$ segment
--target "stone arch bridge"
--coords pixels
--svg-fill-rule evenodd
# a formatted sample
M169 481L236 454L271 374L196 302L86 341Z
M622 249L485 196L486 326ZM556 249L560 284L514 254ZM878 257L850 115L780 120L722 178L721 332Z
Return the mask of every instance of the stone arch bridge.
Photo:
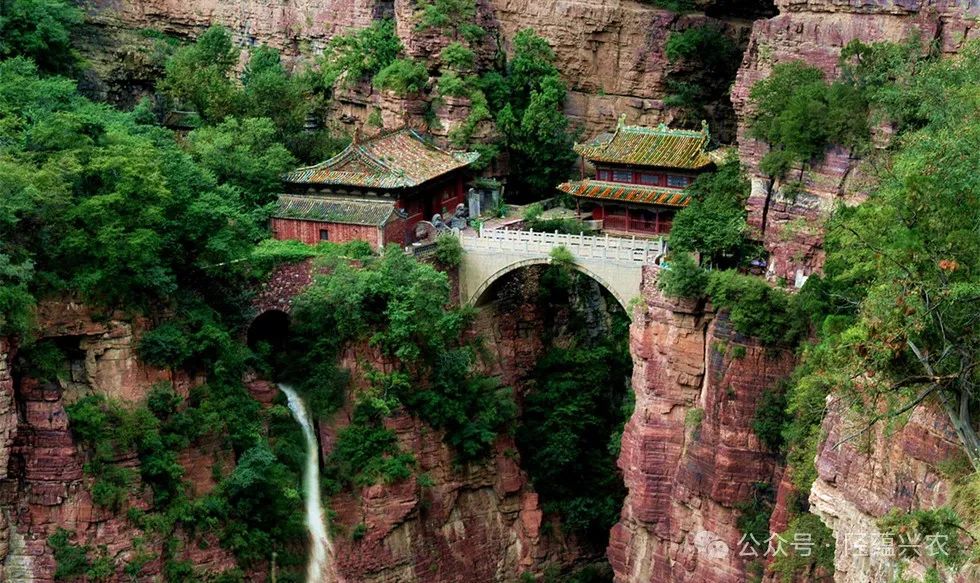
M487 230L481 229L478 237L463 234L460 238L464 252L459 272L461 304L475 305L494 282L510 272L526 266L551 263L551 251L558 247L565 247L573 256L575 269L593 278L607 289L625 309L630 301L641 292L643 265L658 263L664 252L663 239L648 240L644 239L579 235L498 229Z
M574 257L574 268L591 277L608 290L624 308L641 292L643 266L658 263L664 251L664 241L537 232L499 229L481 229L479 236L464 234L459 238L465 251L459 271L460 304L475 305L494 282L508 273L526 266L551 263L551 251L558 247L565 247ZM253 302L253 308L257 316L270 311L291 313L293 299L312 283L314 269L312 259L297 263L283 265L276 269Z

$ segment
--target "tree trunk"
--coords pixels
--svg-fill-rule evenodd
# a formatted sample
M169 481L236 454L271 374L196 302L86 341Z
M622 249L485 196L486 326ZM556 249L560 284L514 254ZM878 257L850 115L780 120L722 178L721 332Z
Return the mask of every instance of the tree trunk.
M976 470L980 472L980 440L972 426L969 411L969 395L964 391L959 394L959 407L953 402L954 398L945 394L941 396L941 400L953 426L964 447L965 452Z

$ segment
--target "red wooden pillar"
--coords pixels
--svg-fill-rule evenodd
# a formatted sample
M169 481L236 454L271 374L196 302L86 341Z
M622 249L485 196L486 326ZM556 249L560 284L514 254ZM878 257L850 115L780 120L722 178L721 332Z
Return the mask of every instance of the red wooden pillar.
M659 216L660 215L659 208L655 208L655 233L659 234L660 233L660 229Z
M627 233L631 232L631 227L630 220L631 222L630 211L630 207L627 205L625 205L625 225Z

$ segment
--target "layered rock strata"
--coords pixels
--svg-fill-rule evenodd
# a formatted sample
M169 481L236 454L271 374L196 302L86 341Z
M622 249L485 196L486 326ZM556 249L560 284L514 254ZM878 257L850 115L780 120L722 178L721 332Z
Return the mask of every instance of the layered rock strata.
M655 287L655 268L647 268L644 289L645 303L636 314L631 331L636 409L625 429L619 463L629 490L620 521L613 530L608 552L618 582L743 581L748 560L740 554L742 534L736 525L739 504L752 499L756 482L771 482L779 470L776 456L765 451L750 426L761 395L790 373L795 363L790 351L764 347L732 331L724 315L716 317L703 305L664 298Z

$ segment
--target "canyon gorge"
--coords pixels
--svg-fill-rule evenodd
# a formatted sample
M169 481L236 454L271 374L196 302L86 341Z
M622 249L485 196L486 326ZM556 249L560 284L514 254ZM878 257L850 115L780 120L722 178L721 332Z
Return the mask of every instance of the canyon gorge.
M602 423L603 438L616 442L613 471L623 485L614 523L600 542L570 533L524 462L533 456L520 429L495 436L482 458L461 460L446 430L403 408L370 422L392 437L386 457L412 456L409 477L368 481L326 473L307 493L323 486L327 531L323 581L410 583L557 581L591 567L617 583L829 581L852 583L926 578L930 564L861 555L848 545L848 535L882 536L881 520L894 508L907 512L940 508L955 496L948 467L961 458L956 432L939 406L920 407L899 427L874 427L857 440L841 441L858 427L841 398L827 396L812 460L816 475L809 492L799 490L783 456L757 434L757 411L777 388L791 382L802 353L793 346L738 332L728 309L711 301L671 298L658 287L661 267L644 266L641 292L625 307L585 275L565 306L544 306L541 266L518 270L479 301L464 336L474 344L478 372L515 391L518 427L530 395L540 384L534 373L551 350L582 342L569 331L572 316L586 318L605 340L619 342L632 368L611 410L623 410L621 437L610 418ZM523 28L533 28L555 50L555 64L568 88L564 111L582 141L614 128L620 115L638 126L686 123L669 99L668 77L683 69L665 55L669 32L710 24L725 32L743 54L728 99L709 105L714 135L744 163L749 180L748 225L769 258L764 277L773 285L796 288L824 269L826 224L835 206L863 202L871 186L867 157L833 145L820 163L793 168L795 179L770 177L759 165L770 147L750 132L751 88L778 64L801 60L834 77L840 73L839 55L852 40L900 42L917 35L949 57L980 36L980 6L952 0L851 0L699 1L685 14L633 0L479 0L477 23L489 32L476 49L476 59L491 64ZM134 475L125 515L96 502L91 467L97 454L73 432L68 412L92 394L130 404L143 403L160 383L197 408L200 390L211 382L201 366L148 365L138 349L140 339L160 322L122 309L105 313L75 298L58 297L37 304L37 338L57 347L59 375L44 374L14 336L0 340L0 581L50 583L60 579L51 537L64 528L96 557L111 559L111 581L216 580L233 571L240 581L275 581L276 555L254 558L244 568L207 525L192 533L178 528L167 558L146 550L166 543L131 518L155 507L154 491L139 476L141 461L136 452L112 458L110 464ZM433 60L449 41L415 26L413 0L91 0L75 46L89 65L78 85L87 96L129 108L153 91L165 68L156 48L161 36L189 42L215 23L229 28L238 50L265 44L280 50L289 67L309 63L336 37L390 16L409 56ZM359 425L361 397L382 409L398 385L396 361L375 338L343 344L336 360L345 400L310 425L308 463L327 464L346 430ZM336 91L321 124L353 135L439 120L434 135L445 140L473 109L467 98L406 97L362 83ZM276 347L284 347L304 292L337 266L333 257L284 261L262 275L239 331ZM788 580L768 567L773 558L745 546L744 516L756 516L769 534L784 533L801 514L816 516L836 544L831 557ZM209 433L180 444L175 459L191 497L207 496L235 471L237 450L230 436ZM278 426L306 424L292 393L284 402L272 371L250 360L242 382L265 431L296 431ZM446 274L451 301L459 301L458 270L425 257ZM301 580L305 566L283 560L281 581ZM170 562L186 565L198 578L172 576ZM875 149L889 143L888 127L874 128ZM303 493L282 493L299 510ZM966 569L950 581L977 580ZM299 539L290 551L306 552Z

